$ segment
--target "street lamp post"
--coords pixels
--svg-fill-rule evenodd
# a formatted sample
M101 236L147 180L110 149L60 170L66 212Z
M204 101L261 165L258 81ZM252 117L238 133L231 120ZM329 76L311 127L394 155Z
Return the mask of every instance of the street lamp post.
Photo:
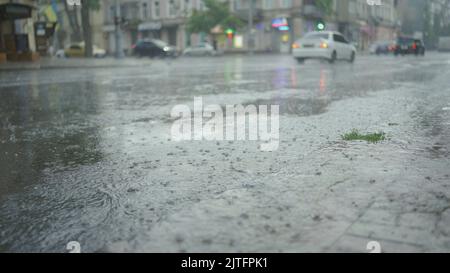
M122 41L121 22L121 9L119 0L115 0L115 21L114 19L115 27L115 38L116 58L121 59L119 58L124 58L124 54Z

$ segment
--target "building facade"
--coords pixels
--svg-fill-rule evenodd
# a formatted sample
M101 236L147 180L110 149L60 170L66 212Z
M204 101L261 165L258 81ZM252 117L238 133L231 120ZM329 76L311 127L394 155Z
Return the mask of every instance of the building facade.
M124 0L120 1L121 9L121 16L124 22L122 28L124 48L128 49L140 39L151 38L160 39L176 47L179 51L192 44L196 44L207 39L207 34L191 34L187 32L186 27L187 18L189 17L194 9L200 10L205 8L202 0ZM103 30L107 39L107 49L111 52L115 51L115 0L104 0L103 5L104 19Z
M252 8L253 18L253 28L250 33L248 29L244 29L242 33L237 33L235 38L242 41L233 45L235 49L240 49L247 50L248 45L251 43L253 50L261 52L281 52L286 53L290 51L291 45L295 38L301 36L306 26L302 17L302 0L264 0L260 1L244 0L235 0L230 2L230 9L246 23L248 23L249 17L249 9Z
M431 1L433 0L425 0L427 1L419 0L398 0L398 9L399 19L401 22L401 33L407 35L413 36L414 35L422 35L423 31L424 31L426 6L427 2Z
M188 33L186 24L193 10L203 10L205 6L202 0L119 0L120 5L124 48L128 51L139 39L150 38L157 38L177 47L180 51L191 45L207 42L217 44L218 48L224 51L247 51L249 45L257 52L290 52L290 44L306 33L317 29L318 22L323 22L325 30L337 30L345 34L350 41L357 43L361 50L367 49L371 43L377 40L393 40L400 31L401 22L403 22L403 33L408 26L408 18L417 18L408 14L417 9L406 6L406 0L382 0L378 6L378 1L358 0L333 0L330 11L326 12L321 9L315 0L218 0L228 3L231 11L243 21L245 26L235 32L232 37L226 35L224 29L215 29L210 33L196 34ZM64 1L0 0L0 60L36 59L36 44L34 24L37 21L47 20L49 6L54 12L58 25L53 48L62 48L81 40L74 35L74 27L80 28L81 22L80 7L64 5ZM115 52L115 0L103 0L99 11L91 11L91 21L93 41L95 45L105 49L110 53ZM439 12L445 0L433 0L431 6L434 12ZM253 30L247 28L250 7L253 15ZM12 7L20 7L19 14L12 14Z
M246 26L237 31L231 39L225 35L224 30L219 29L207 34L192 34L187 32L186 25L188 18L194 9L201 10L205 8L202 0L121 0L121 12L125 23L122 28L124 47L129 49L140 38L157 38L165 41L181 50L189 46L207 41L211 43L216 42L219 48L225 51L246 51L250 43L255 51L266 52L289 52L291 43L306 33L317 29L317 23L323 20L326 30L339 30L359 45L360 49L367 49L370 43L377 40L391 40L396 37L398 30L397 0L383 0L381 5L372 5L366 0L333 0L330 10L326 13L317 4L315 0L220 0L229 4L230 10L246 24L248 23L249 9L253 9L253 28L250 32ZM115 11L115 0L104 0L102 4L104 22L103 31L106 38L106 47L110 52L114 52L115 42L114 25Z
M122 28L124 48L130 48L138 39L147 38L156 38L165 41L181 50L191 45L195 45L204 42L216 42L219 49L226 51L243 51L247 50L250 33L246 27L238 31L230 41L222 29L216 30L211 33L196 34L188 33L186 23L193 10L201 10L205 8L203 0L121 0L121 7L122 17L126 22ZM288 52L293 39L307 30L307 25L303 25L301 21L303 0L254 0L253 6L254 22L254 27L252 31L253 47L258 51ZM103 5L104 15L104 24L103 29L108 39L108 51L113 52L115 46L114 21L115 13L115 0L105 0ZM231 11L241 18L244 23L248 24L248 13L250 6L250 0L220 0L228 3ZM277 21L286 22L284 28L274 27Z
M56 27L55 32L50 41L52 47L56 49L61 49L66 47L73 43L78 43L83 41L81 11L81 7L74 5L72 6L67 4L67 2L58 0L48 0L46 1L40 1L38 16L38 20L52 23L56 23ZM103 31L104 15L102 3L100 1L100 9L90 11L90 23L91 27L93 44L102 48L106 47L107 40Z
M348 39L358 44L359 50L366 50L374 41L390 41L396 38L400 30L400 23L398 15L398 2L395 0L383 0L379 2L375 1L359 0L338 0L336 8L336 18L338 26L338 30L348 37Z
M395 39L399 31L400 24L397 12L397 0L370 1L366 0L335 0L331 1L327 11L320 7L316 0L263 0L254 2L254 10L257 15L254 33L256 42L255 49L261 51L288 52L290 43L310 31L317 30L320 23L324 30L340 31L351 41L357 43L360 50L366 50L372 42L379 40L391 40ZM234 0L234 11L238 13L241 8L244 14L250 4L250 0Z

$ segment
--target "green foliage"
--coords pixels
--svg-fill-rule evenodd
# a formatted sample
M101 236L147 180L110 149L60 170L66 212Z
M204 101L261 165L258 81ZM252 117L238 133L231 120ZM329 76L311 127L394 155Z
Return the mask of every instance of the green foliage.
M224 29L229 28L233 28L235 29L240 27L244 24L240 19L230 13L228 6L228 3L223 3L216 0L204 0L206 10L194 10L187 23L187 28L189 32L194 33L201 33L199 32L209 33L211 29L219 25Z
M372 143L376 143L382 141L386 139L386 136L384 132L365 134L361 134L358 130L354 129L351 132L346 134L342 136L343 140L350 141L354 141L359 140L366 141Z

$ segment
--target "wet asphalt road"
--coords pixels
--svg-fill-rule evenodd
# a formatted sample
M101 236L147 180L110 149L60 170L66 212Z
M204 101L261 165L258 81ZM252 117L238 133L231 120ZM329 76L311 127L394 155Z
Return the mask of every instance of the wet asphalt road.
M362 56L352 65L344 62L333 65L313 61L298 66L290 56L231 56L215 58L182 58L168 62L159 60L146 67L31 70L27 71L1 71L0 80L0 251L65 252L68 241L79 241L83 251L210 252L321 252L338 251L367 252L366 245L369 241L379 241L386 252L450 251L450 55L431 53L424 58L407 57L403 58ZM171 108L177 104L192 104L194 96L201 96L206 104L280 105L280 148L274 152L260 152L257 142L199 141L177 143L170 140ZM384 131L389 139L377 144L343 141L341 135L355 128L367 132Z

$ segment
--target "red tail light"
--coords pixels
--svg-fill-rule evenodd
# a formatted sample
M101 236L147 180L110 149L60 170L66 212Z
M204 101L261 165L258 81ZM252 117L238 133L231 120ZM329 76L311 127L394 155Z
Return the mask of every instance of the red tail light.
M293 49L297 49L301 47L300 46L298 43L293 43L292 46Z

